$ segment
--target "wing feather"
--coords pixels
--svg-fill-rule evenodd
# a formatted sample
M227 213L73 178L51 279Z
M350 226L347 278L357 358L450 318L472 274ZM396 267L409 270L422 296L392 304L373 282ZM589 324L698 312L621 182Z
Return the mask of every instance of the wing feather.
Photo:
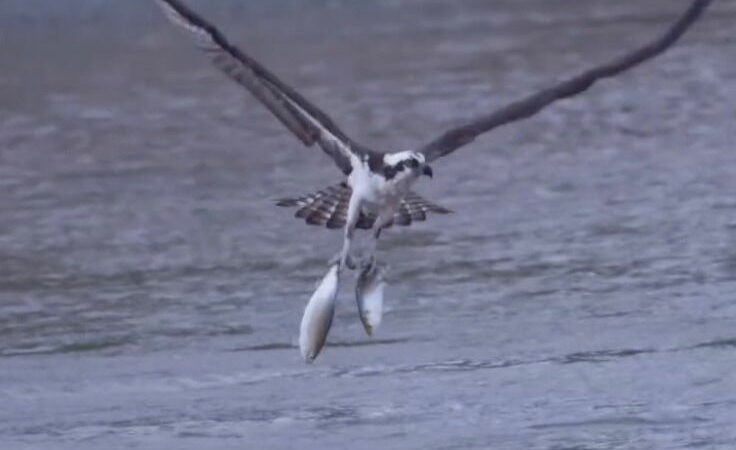
M424 154L427 161L432 161L446 155L471 142L478 136L506 124L528 118L536 114L554 102L582 93L599 80L612 77L662 53L676 42L699 17L712 0L694 0L691 5L685 12L665 33L653 41L635 50L559 83L549 88L540 91L520 100L507 105L493 112L470 121L458 127L449 130L434 140L422 147L419 151Z
M307 146L312 146L315 142L330 156L345 174L349 174L352 169L350 154L362 152L361 147L353 145L351 141L325 113L311 103L251 57L229 42L219 30L178 0L156 0L171 21L191 33L195 39L198 47L206 53L217 67L232 79L243 86L274 114L278 120Z

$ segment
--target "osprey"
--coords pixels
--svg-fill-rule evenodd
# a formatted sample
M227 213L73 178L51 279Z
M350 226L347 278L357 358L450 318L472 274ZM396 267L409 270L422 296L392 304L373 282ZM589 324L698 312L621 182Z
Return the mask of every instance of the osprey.
M198 45L224 73L247 89L270 110L279 121L307 146L317 144L334 162L346 178L343 182L309 195L279 200L278 205L300 207L295 215L310 224L344 229L344 240L338 261L338 269L355 268L350 256L351 242L356 228L370 229L376 241L382 230L392 225L405 225L426 219L427 213L447 213L451 211L422 198L410 189L421 176L433 177L430 163L473 141L476 137L502 125L530 117L554 102L583 92L600 79L614 76L661 53L678 40L712 0L695 0L680 18L661 36L645 46L582 73L445 132L435 139L414 149L390 153L377 152L354 141L341 131L332 119L256 61L227 40L220 31L178 0L157 0L171 20L185 28L196 38Z

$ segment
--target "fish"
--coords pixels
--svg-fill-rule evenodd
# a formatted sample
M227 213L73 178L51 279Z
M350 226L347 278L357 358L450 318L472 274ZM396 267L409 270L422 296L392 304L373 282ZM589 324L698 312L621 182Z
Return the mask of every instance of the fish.
M333 320L339 281L339 264L332 264L323 278L318 283L316 289L307 303L305 308L300 327L299 344L301 355L306 363L311 363L319 354L324 345Z
M375 259L371 258L367 264L363 264L361 270L356 286L356 300L360 318L366 332L368 336L372 336L373 332L381 324L383 309L383 299L384 289L386 285L385 278L385 268L380 266L376 263Z

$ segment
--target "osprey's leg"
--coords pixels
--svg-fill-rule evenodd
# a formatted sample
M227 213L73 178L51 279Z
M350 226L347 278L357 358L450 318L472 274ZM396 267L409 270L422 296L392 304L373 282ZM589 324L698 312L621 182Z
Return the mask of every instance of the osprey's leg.
M340 255L340 270L342 270L345 266L352 270L356 267L354 262L350 256L351 245L357 223L359 219L361 203L357 196L352 195L348 207L343 246Z
M375 263L378 243L378 239L379 239L384 226L376 224L373 228L373 232L372 235L373 237L370 249L370 252L368 260L369 261L368 266L370 266Z
M391 222L393 218L393 210L385 211L378 216L373 226L372 232L373 238L370 259L371 261L375 261L375 255L377 250L378 240L379 239L383 229L387 227Z

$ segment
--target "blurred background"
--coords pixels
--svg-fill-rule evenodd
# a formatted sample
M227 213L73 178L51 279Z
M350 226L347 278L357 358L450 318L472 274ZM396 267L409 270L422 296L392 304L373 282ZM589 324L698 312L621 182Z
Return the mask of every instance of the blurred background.
M365 336L356 312L351 273L345 278L329 343L314 365L303 364L295 344L303 306L342 240L339 232L307 226L272 200L305 193L341 181L340 173L319 150L303 148L263 107L219 73L161 13L152 0L2 0L0 14L0 445L3 449L200 448L605 449L731 448L736 438L736 294L736 113L735 2L716 1L680 43L661 57L528 120L497 130L436 164L434 180L422 180L416 190L456 213L383 234L381 256L391 267L384 322L373 339ZM673 22L690 1L518 0L187 1L235 42L326 111L356 140L383 151L413 148L452 126L650 40Z

